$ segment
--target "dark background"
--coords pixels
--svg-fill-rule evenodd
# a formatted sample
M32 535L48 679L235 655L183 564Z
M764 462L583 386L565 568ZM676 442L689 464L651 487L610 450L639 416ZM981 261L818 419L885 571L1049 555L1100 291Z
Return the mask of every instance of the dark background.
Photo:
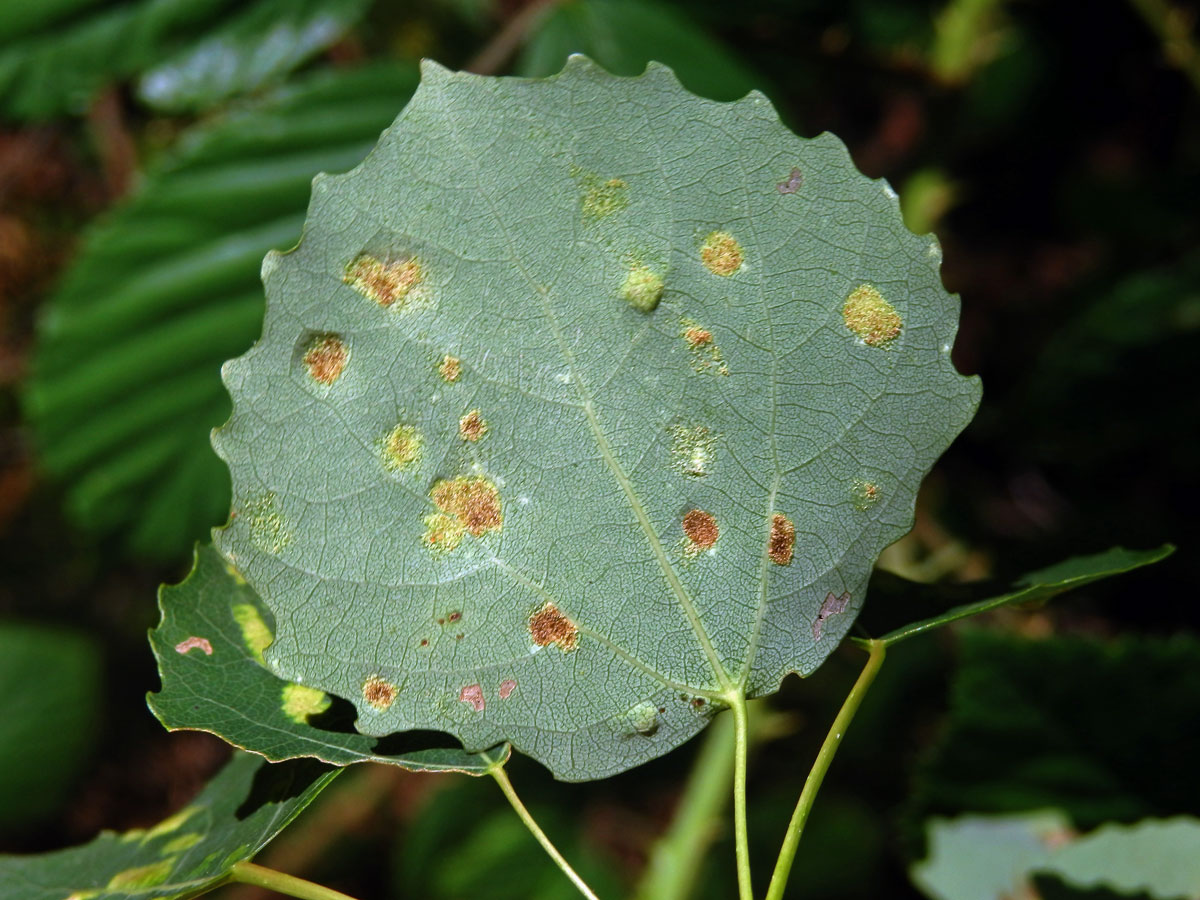
M99 330L67 340L52 322L120 290L151 252L110 238L153 221L145 211L170 173L193 165L197 140L324 71L395 70L365 85L383 120L365 120L344 145L370 139L402 107L418 56L496 74L556 72L568 50L584 50L618 74L637 74L651 56L672 65L693 91L726 100L760 87L799 134L838 133L865 174L886 178L900 191L910 228L936 232L944 247L943 280L964 301L955 357L960 371L983 376L983 407L924 485L914 533L884 554L886 567L915 581L949 583L1005 577L1112 545L1181 547L1166 563L1071 594L1042 609L1004 611L968 631L940 634L896 648L824 787L792 881L796 897L914 896L904 870L922 851L922 821L930 814L1062 806L1080 827L1200 810L1194 762L1200 749L1195 536L1198 478L1195 349L1200 333L1200 69L1194 6L1137 0L1086 3L703 0L688 3L474 0L367 5L319 48L244 89L174 104L148 102L141 77L234 15L214 0L189 23L122 54L54 49L113 13L137 18L148 3L82 1L35 27L0 15L0 691L0 850L39 851L155 821L183 803L222 762L226 746L205 734L166 734L143 705L158 680L144 634L156 621L155 586L186 574L192 542L222 521L229 488L218 463L178 498L164 487L175 461L129 465L125 483L103 468L149 440L136 430L106 449L86 449L121 400L93 385L140 371L135 335ZM487 783L365 770L343 779L261 861L370 897L572 896ZM612 894L635 879L679 792L691 747L604 783L559 786L532 762L515 762L512 777L548 828ZM808 682L791 681L771 705L787 714L787 734L761 747L751 774L752 847L763 884L805 772L862 659L846 647ZM184 453L203 455L221 410L165 407L138 428L188 434ZM220 388L215 366L255 338L245 325L196 339L212 349L178 364ZM732 847L722 835L706 865L703 896L732 895ZM130 347L119 372L86 377L78 398L61 386L111 348ZM222 218L219 179L195 209L217 232L246 224ZM268 201L302 214L310 172ZM267 19L294 2L259 0ZM148 529L143 519L158 496L164 510Z

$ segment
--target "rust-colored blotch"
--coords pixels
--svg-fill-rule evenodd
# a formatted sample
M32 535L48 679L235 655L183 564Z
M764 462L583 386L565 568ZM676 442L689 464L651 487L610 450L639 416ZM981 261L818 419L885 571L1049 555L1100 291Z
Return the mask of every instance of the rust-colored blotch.
M395 685L385 680L379 676L375 675L366 679L362 686L363 697L371 706L379 710L385 710L391 706L397 696L397 689Z
M719 537L719 529L717 521L711 513L694 508L683 517L682 526L685 533L697 550L706 550L714 546Z
M303 362L311 378L315 381L326 386L331 385L340 378L348 360L348 348L336 335L323 335L315 339L306 352L303 358Z
M893 305L887 301L877 289L869 284L862 284L847 296L842 312L846 327L870 347L885 348L900 336L903 326L902 318Z
M342 280L384 308L390 307L398 302L403 306L410 293L424 281L424 269L419 259L411 256L385 262L368 254L362 254L354 259L347 267Z
M744 258L742 249L736 238L726 232L714 231L708 235L700 250L701 259L706 268L714 274L721 276L730 276L742 266Z
M517 686L517 681L510 679L505 679L499 686L498 694L501 700L507 699L512 693Z
M469 442L476 442L487 433L488 424L482 417L478 409L474 409L460 418L459 427L460 438Z
M482 477L459 477L454 479L437 481L431 492L431 498L441 512L455 518L467 532L477 537L487 532L501 529L503 523L501 505L498 490L492 482Z
M768 555L773 562L779 565L789 565L792 560L795 540L795 531L794 524L785 516L780 513L773 516L768 549Z
M529 620L529 629L531 637L537 646L557 645L563 652L574 650L578 643L578 630L575 624L560 611L554 603L548 602L533 613Z
M684 339L691 347L696 348L713 343L713 336L711 331L695 326L685 328L683 335Z

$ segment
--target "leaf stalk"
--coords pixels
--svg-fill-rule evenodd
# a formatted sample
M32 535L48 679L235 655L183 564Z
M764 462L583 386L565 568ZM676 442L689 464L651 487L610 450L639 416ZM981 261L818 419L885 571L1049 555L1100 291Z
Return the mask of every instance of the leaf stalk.
M264 888L301 900L355 900L348 895L330 888L247 861L234 863L230 871L230 880Z
M766 900L782 900L784 892L802 832L826 773L867 691L873 682L885 658L887 643L881 640L864 641L869 651L868 660L842 706L820 749L806 780L789 824L768 889Z
M743 689L728 692L727 698L734 717L734 812L735 846L740 900L753 900L753 890L749 854L746 797L747 763L749 740L749 717L747 703Z
M582 895L590 900L598 900L597 896L580 876L574 870L542 830L517 795L505 770L502 762L489 767L488 772L496 781L515 812L541 846Z

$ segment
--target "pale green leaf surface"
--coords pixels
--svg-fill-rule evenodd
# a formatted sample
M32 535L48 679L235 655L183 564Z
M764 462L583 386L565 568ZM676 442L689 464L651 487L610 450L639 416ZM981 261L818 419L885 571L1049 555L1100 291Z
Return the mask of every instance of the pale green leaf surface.
M0 729L0 826L27 826L52 813L67 800L86 761L102 711L102 666L95 640L78 632L41 625L0 622L0 697L4 697ZM55 728L47 727L47 711L52 711Z
M0 856L0 886L5 900L107 900L111 898L173 898L200 895L225 880L234 863L250 859L302 811L339 772L308 759L273 765L254 755L238 753L188 805L153 828L122 833L104 832L86 845L44 854L25 856Z
M279 630L266 659L278 674L353 700L364 734L428 728L449 731L474 750L508 740L568 780L604 777L664 753L701 730L729 691L770 694L788 672L812 673L854 621L875 555L909 528L919 480L974 412L979 382L957 375L950 360L958 303L940 286L938 243L904 231L894 191L857 173L841 143L827 135L805 142L787 131L761 95L726 105L688 95L662 66L637 79L617 79L578 57L561 74L545 81L480 78L427 65L419 92L365 163L347 176L318 179L302 245L264 263L268 311L261 342L225 369L235 414L213 439L234 475L234 516L216 542L271 607ZM496 488L500 516L481 516L455 549L433 549L425 542L436 495L458 477ZM423 273L411 297L385 308L342 280L364 252ZM863 285L873 285L904 320L889 346L867 345L843 321L843 304ZM330 385L316 381L304 361L314 341L333 333L348 352L344 370ZM701 249L712 232L728 232L740 243L743 264L723 277L702 264ZM550 602L577 630L577 647L549 642L530 620ZM421 437L420 457L404 466L385 465L384 440L398 425ZM767 544L777 514L794 523L794 557L773 563ZM664 277L660 304L624 300L632 272ZM395 702L381 709L366 701L363 687L378 677L396 686ZM719 529L693 529L708 549L687 540L682 524L692 510L708 512ZM461 439L460 418L477 409L489 428L477 443ZM458 380L444 381L437 368L447 354L462 361ZM712 337L690 348L689 322ZM847 598L841 613L828 609L829 596Z
M339 719L331 698L321 692L280 679L267 670L256 657L271 638L272 617L255 593L210 546L197 547L194 568L182 584L160 588L161 623L149 634L162 681L162 690L147 697L151 709L168 729L205 730L273 762L308 756L339 766L366 761L394 764L413 771L457 771L483 775L489 766L508 757L506 746L485 754L468 754L451 746L448 738L438 746L422 746L410 739L407 743L367 737L353 730L351 717Z
M964 816L953 820L933 819L928 823L929 856L910 871L916 885L935 900L1002 900L1007 897L1023 896L1034 874L1053 875L1078 888L1103 888L1124 893L1144 893L1158 900L1186 900L1200 894L1200 819L1180 816L1169 819L1147 819L1132 825L1109 823L1085 835L1076 835L1069 820L1058 810L1003 816Z
M1043 602L1061 594L1099 580L1121 574L1161 561L1173 553L1175 548L1170 544L1149 550L1139 551L1116 547L1094 555L1071 558L1041 570L1027 574L1018 580L1011 591L994 597L954 607L938 615L892 630L879 639L890 644L958 620L1012 604Z
M298 239L313 175L320 170L345 169L359 162L415 86L416 70L394 66L378 66L342 73L321 73L219 120L184 132L178 149L146 178L138 192L91 231L58 289L46 304L25 401L42 467L67 484L67 508L76 522L99 533L121 529L134 552L159 557L181 556L229 511L228 474L209 444L209 431L228 417L229 403L218 374L221 362L250 345L262 326L261 258L269 249L292 246Z

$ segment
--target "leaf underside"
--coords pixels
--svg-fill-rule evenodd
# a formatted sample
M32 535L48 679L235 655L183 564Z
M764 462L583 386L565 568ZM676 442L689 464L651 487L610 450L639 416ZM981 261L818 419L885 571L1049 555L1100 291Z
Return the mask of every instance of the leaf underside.
M278 630L265 659L278 675L352 700L366 735L427 728L451 732L471 751L507 740L570 781L608 776L667 752L701 730L729 693L770 694L788 672L812 673L853 623L876 554L909 529L918 482L974 412L980 385L956 373L950 360L958 303L940 286L938 243L905 231L893 190L858 173L837 138L797 139L760 94L727 105L690 96L661 65L634 79L615 78L576 56L559 76L541 81L456 75L429 63L417 94L368 159L349 175L317 179L302 245L264 263L268 309L261 342L223 370L235 411L213 442L233 472L233 516L215 542L269 606Z
M238 753L189 805L152 828L121 833L105 832L86 845L34 856L0 856L0 882L5 900L105 900L109 898L160 898L191 897L208 891L224 880L235 863L250 859L301 812L339 772L308 759L272 766L256 756Z

